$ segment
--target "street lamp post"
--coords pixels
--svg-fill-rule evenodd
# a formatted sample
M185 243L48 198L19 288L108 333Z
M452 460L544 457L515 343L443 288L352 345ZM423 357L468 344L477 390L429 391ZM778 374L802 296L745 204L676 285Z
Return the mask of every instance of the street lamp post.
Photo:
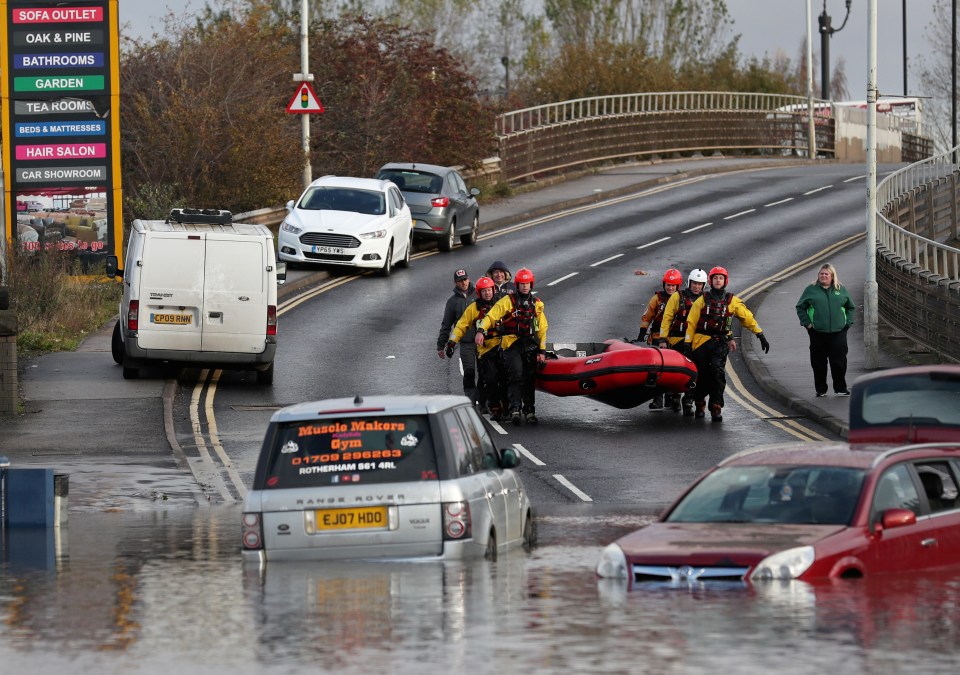
M832 26L832 17L827 14L826 5L826 0L824 0L822 13L818 16L819 27L819 31L821 35L821 75L822 79L821 84L822 98L825 100L830 100L830 86L829 41L833 34L842 30L845 26L849 18L851 5L852 0L846 0L846 15L842 25L838 28L834 29Z
M505 71L505 96L509 98L510 88L510 75L509 71L510 61L509 57L505 55L501 58L501 62L504 67Z

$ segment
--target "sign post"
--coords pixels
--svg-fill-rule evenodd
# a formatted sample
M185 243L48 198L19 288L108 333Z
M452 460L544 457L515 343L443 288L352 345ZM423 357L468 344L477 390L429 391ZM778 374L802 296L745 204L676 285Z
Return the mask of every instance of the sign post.
M118 0L0 0L0 67L4 75L2 93L4 221L4 239L20 251L56 251L75 254L86 267L97 264L110 254L121 255L122 241L119 115Z
M309 19L309 13L308 0L301 0L301 73L293 74L293 81L302 83L285 110L289 113L321 113L325 111L310 83L315 78L309 71L309 37L308 33ZM303 114L301 119L302 129L302 147L305 158L303 174L303 185L305 190L312 181L312 169L310 157L310 121L309 114Z

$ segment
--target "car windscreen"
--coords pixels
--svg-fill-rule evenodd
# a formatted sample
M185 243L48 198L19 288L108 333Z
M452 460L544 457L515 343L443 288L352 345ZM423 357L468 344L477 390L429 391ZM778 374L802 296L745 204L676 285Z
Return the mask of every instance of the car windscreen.
M269 453L262 482L263 489L276 489L347 484L375 484L435 480L439 477L428 417L424 416L365 416L284 423L278 424L268 438L269 447L263 449Z
M858 502L866 470L846 467L801 465L795 466L760 465L720 467L708 475L690 491L666 518L666 522L715 522L849 525Z
M386 212L385 207L385 194L379 191L327 186L318 186L307 189L296 208L306 210L329 210L360 213L370 215L382 215Z
M859 398L859 409L851 410L851 427L859 427L865 425L933 426L944 425L960 427L960 378L954 375L934 372L877 379L862 385L862 394Z
M431 194L440 194L443 182L442 177L432 173L410 170L386 170L377 175L379 179L389 180L395 183L402 191L407 192Z

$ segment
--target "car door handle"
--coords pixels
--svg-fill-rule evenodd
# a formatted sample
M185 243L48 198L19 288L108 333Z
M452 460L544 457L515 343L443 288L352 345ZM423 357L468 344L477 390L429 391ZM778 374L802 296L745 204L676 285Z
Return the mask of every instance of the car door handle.
M921 546L926 548L935 547L938 543L936 538L928 538L921 541Z

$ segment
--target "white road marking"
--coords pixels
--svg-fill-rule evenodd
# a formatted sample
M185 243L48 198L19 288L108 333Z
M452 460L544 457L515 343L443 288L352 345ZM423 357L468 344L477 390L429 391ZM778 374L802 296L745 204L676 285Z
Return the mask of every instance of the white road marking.
M595 267L623 256L624 254L621 253L599 261L591 264L590 267Z
M847 183L854 181L866 178L866 175L860 175L845 180L842 182Z
M647 244L642 245L637 247L637 251L654 245L670 239L669 235L668 237L664 237L656 240Z
M789 202L793 200L795 198L789 197L775 202L769 203L764 205L765 208Z
M548 287L553 286L563 281L573 277L577 275L577 272L573 272L562 277L547 284Z
M682 231L683 234L685 234L696 231L700 229L705 228L712 225L714 223L710 222L709 222L704 224Z
M730 220L738 217L744 215L755 212L757 209L747 209L749 210L742 211L732 215L724 217L723 220Z
M575 486L561 474L554 474L554 478L572 492L584 502L593 502L592 498Z
M517 443L513 445L520 453L526 457L531 461L538 466L543 466L546 464L535 456L523 446Z
M490 424L496 431L502 435L507 435L508 433L499 423L489 418L488 420Z
M833 187L833 185L829 185L811 190L802 194L805 196L810 195Z

